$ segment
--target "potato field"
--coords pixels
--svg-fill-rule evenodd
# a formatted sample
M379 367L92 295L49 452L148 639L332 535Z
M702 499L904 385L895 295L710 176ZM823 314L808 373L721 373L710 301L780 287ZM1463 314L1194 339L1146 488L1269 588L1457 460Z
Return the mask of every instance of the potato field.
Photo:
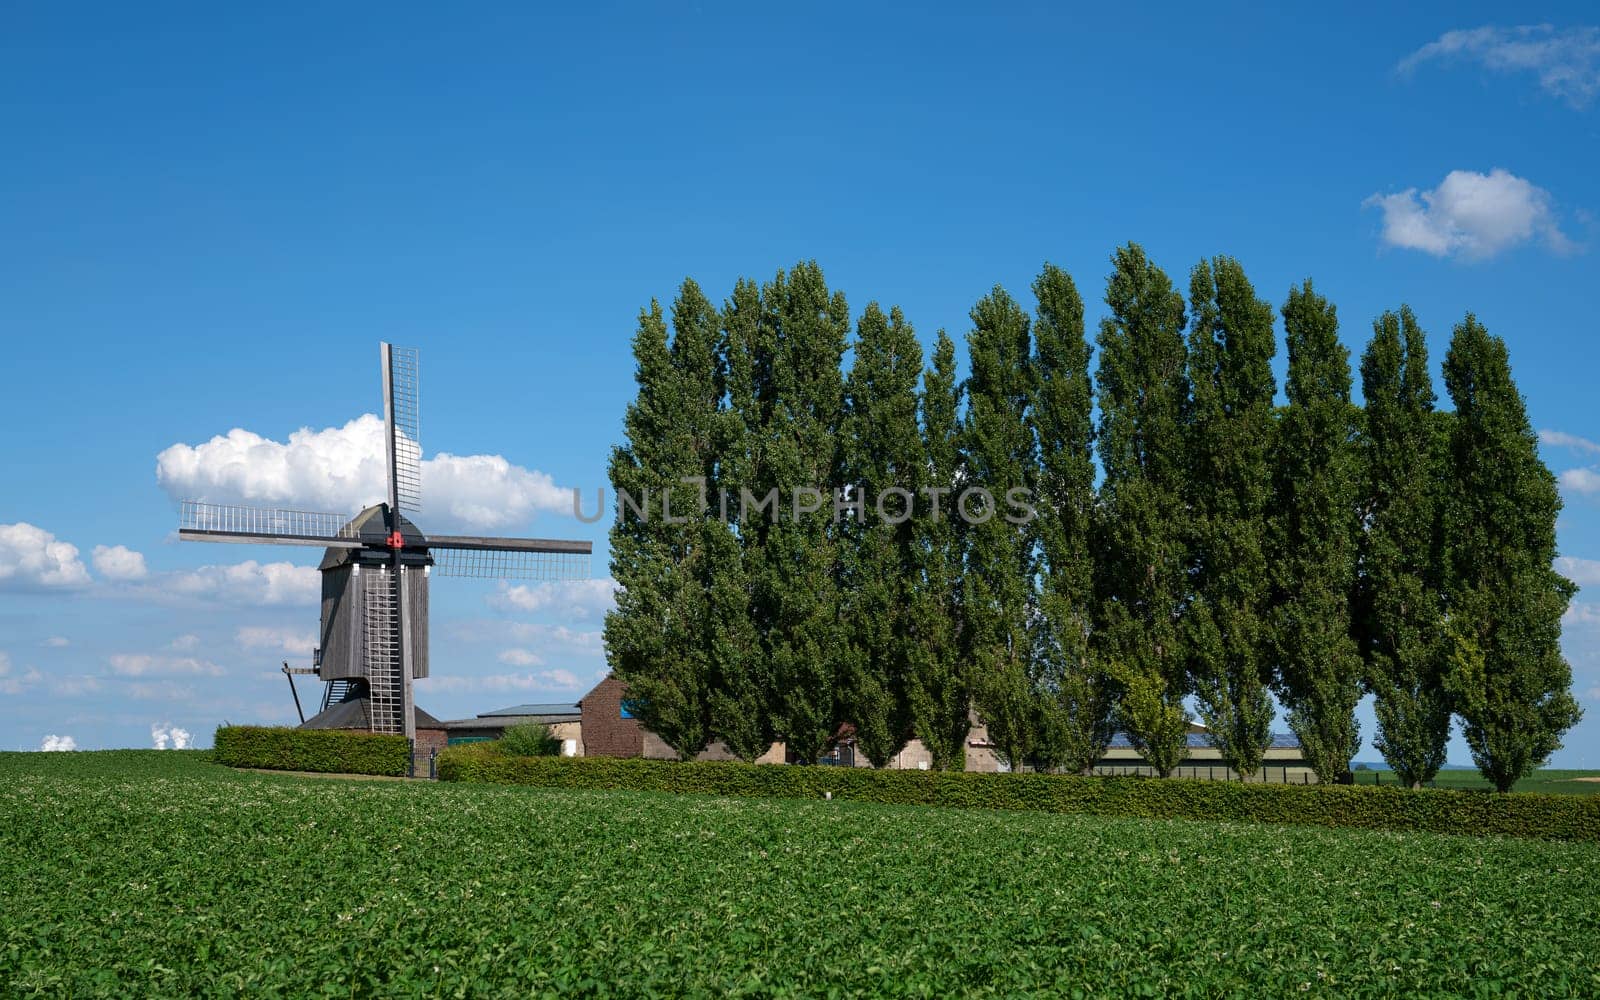
M193 752L0 755L0 996L981 996L1516 994L1590 996L1600 993L1600 845L1219 823L1137 820L880 805L295 777L232 772Z

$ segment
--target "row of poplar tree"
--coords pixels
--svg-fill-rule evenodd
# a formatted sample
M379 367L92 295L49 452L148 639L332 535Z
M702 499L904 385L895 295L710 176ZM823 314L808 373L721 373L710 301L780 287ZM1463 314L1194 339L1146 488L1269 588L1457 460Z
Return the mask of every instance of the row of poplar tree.
M1442 765L1454 716L1482 772L1502 791L1547 759L1580 715L1559 643L1560 622L1575 587L1552 569L1559 497L1512 379L1506 347L1469 314L1454 330L1443 371L1454 412L1437 409L1424 334L1408 307L1379 316L1359 367L1363 404L1357 406L1334 307L1307 283L1291 289L1281 311L1288 352L1287 405L1276 405L1274 312L1232 258L1205 259L1191 270L1188 301L1137 244L1116 250L1092 360L1081 297L1070 275L1048 264L1033 284L1033 315L998 286L970 310L969 376L958 380L955 344L941 329L929 365L906 317L871 302L856 320L813 261L760 284L742 279L720 308L685 280L667 318L658 302L642 311L633 345L639 390L609 469L614 490L656 505L669 490L674 518L619 516L611 531L612 573L622 588L604 631L610 665L629 688L635 714L686 759L716 739L748 761L783 739L796 760L816 760L850 722L859 752L881 767L915 736L942 769L961 769L973 708L1007 763L1076 772L1090 770L1119 728L1162 776L1186 758L1189 700L1224 756L1244 775L1256 772L1271 741L1275 694L1320 781L1345 781L1360 741L1355 709L1365 692L1375 696L1376 747L1405 783L1428 782ZM895 487L916 496L916 516L892 524L868 501L863 515L723 519L717 497L847 483L869 499ZM1025 524L953 518L949 499L971 484L1032 489L1038 517ZM936 515L927 488L949 491Z

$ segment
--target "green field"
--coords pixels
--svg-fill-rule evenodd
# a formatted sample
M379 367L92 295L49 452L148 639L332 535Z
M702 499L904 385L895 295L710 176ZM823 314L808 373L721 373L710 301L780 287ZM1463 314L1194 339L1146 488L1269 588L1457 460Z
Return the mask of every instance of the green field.
M1196 995L1595 995L1600 992L1600 845L871 805L295 777L230 772L193 753L0 754L0 996L310 995L381 996Z

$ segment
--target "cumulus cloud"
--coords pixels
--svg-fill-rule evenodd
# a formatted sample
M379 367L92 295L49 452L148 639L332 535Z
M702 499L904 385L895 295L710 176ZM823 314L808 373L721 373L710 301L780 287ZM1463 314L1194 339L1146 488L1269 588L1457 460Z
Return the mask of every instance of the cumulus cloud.
M384 500L386 478L384 424L375 414L364 414L341 427L297 430L283 443L237 428L200 445L174 444L157 456L157 481L173 499L200 499L215 502L296 506L350 513ZM518 466L497 455L456 456L444 453L423 461L423 502L433 525L453 525L474 530L499 530L525 522L537 512L570 513L572 502L571 491L558 488L548 474Z
M75 739L69 735L61 735L51 734L44 737L40 744L39 750L50 752L73 751L77 749L77 745Z
M104 689L102 682L96 677L85 675L62 677L53 679L50 684L50 689L53 694L64 697L75 697L98 693Z
M1559 431L1546 429L1538 431L1538 437L1541 444L1557 447L1563 447L1585 452L1600 454L1600 444L1583 437Z
M0 525L0 588L22 589L83 587L90 582L89 573L79 557L79 550L73 545L57 539L52 533L26 522Z
M517 648L503 650L498 656L499 661L513 666L529 667L542 665L544 661L541 657L529 650Z
M1562 491L1569 494L1592 495L1600 492L1600 474L1590 468L1575 468L1561 472L1558 476L1558 483Z
M286 562L264 563L248 560L237 564L203 566L195 570L168 574L151 581L151 586L162 592L233 604L278 606L315 604L320 599L320 579L316 568Z
M1579 602L1575 601L1570 604L1562 619L1563 624L1600 625L1600 605L1588 602Z
M1586 107L1600 91L1600 27L1581 26L1559 29L1549 24L1508 27L1486 26L1473 29L1449 31L1403 59L1396 68L1401 74L1409 74L1427 62L1469 60L1496 72L1529 72L1536 75L1543 90L1579 109Z
M430 692L476 692L545 691L571 692L583 689L585 681L569 670L555 668L536 672L479 676L431 676L417 683Z
M92 563L96 572L104 579L116 582L144 579L148 574L143 554L121 545L111 546L97 545L92 552Z
M5 651L0 651L0 694L11 695L19 695L42 680L42 674L35 668L30 666L20 674L16 673L9 655Z
M1581 586L1594 586L1600 583L1600 560L1563 556L1554 559L1554 567L1557 572Z
M512 586L502 582L498 591L487 598L490 606L503 611L546 612L571 621L600 621L615 605L615 594L619 587L612 578L541 583Z
M245 626L236 631L235 639L240 645L250 649L268 649L294 656L310 656L317 643L316 633L302 629L284 626L275 627Z
M51 648L65 648L70 646L70 640L65 637L59 636L52 636L43 641L42 645Z
M1379 208L1383 216L1382 242L1398 248L1418 250L1439 257L1460 256L1471 259L1485 259L1517 245L1537 239L1557 253L1571 252L1576 247L1557 225L1551 194L1543 189L1499 167L1486 174L1463 170L1452 170L1435 189L1424 191L1412 188L1393 194L1372 194L1362 206Z
M154 749L161 750L170 749L187 749L192 745L191 734L186 730L168 723L151 725L151 736Z
M187 675L220 676L225 672L220 666L210 661L192 657L123 653L110 656L108 661L113 674L126 677L167 676Z

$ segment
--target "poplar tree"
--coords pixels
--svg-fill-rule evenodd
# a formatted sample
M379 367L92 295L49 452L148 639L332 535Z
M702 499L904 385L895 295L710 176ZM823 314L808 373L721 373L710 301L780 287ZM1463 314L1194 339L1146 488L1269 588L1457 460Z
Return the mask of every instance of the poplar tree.
M711 708L712 730L741 761L752 762L768 751L775 738L771 715L774 688L765 647L766 607L756 600L755 585L761 578L769 522L760 517L740 518L744 494L761 497L776 485L765 457L775 401L772 330L764 321L760 289L754 281L741 278L722 310L719 352L728 383L728 405L725 413L723 459L719 468L716 494L719 520L726 523L707 549L717 571L709 594L715 635Z
M1131 243L1115 251L1105 299L1111 315L1102 320L1097 339L1100 355L1094 383L1101 416L1096 439L1103 472L1096 535L1103 654L1121 692L1115 716L1134 746L1161 777L1169 775L1187 755L1186 670L1179 626L1187 592L1185 461L1188 388L1183 299L1164 272L1148 260L1142 248Z
M1271 737L1272 706L1268 624L1270 592L1266 558L1267 506L1270 495L1274 381L1270 363L1275 351L1272 306L1256 294L1237 261L1222 255L1193 268L1188 362L1193 396L1190 479L1192 599L1187 618L1191 663L1199 710L1212 742L1239 773L1247 777L1258 771Z
M616 609L606 616L605 640L612 669L627 687L636 717L684 759L692 758L710 739L713 633L706 594L714 572L704 544L710 527L703 494L715 475L724 385L717 357L718 315L692 280L685 280L673 307L673 336L669 347L661 308L655 301L641 315L634 343L639 394L625 416L626 443L613 450L609 476L618 495L619 515L611 531L612 574L620 585ZM624 491L644 510L622 510Z
M1506 344L1492 335L1470 314L1456 327L1444 364L1445 383L1456 410L1450 441L1450 485L1446 492L1445 537L1449 618L1448 645L1453 667L1447 681L1475 763L1497 790L1504 792L1561 746L1561 738L1583 715L1570 692L1572 674L1559 646L1561 621L1576 587L1552 569L1556 548L1556 518L1562 505L1553 475L1538 457L1536 436L1512 377Z
M1093 645L1095 604L1091 525L1095 505L1090 348L1085 337L1083 304L1070 274L1048 263L1032 287L1039 305L1034 326L1034 377L1029 411L1038 448L1037 518L1033 526L1038 540L1042 571L1035 628L1034 652L1041 713L1039 755L1042 762L1072 772L1089 773L1113 736L1114 692Z
M930 752L934 769L963 771L972 707L972 670L960 646L962 611L959 585L964 569L964 536L951 504L961 477L960 387L957 380L954 342L940 329L930 367L924 372L921 406L925 480L917 498L917 517L913 520L917 565L908 631L909 657L908 695L914 731Z
M1444 429L1449 423L1436 414L1425 337L1408 306L1384 314L1374 323L1374 335L1363 356L1361 371L1364 401L1363 518L1367 526L1361 545L1358 596L1359 634L1377 721L1375 746L1402 783L1417 789L1432 779L1445 762L1451 710L1444 687L1446 656L1441 592L1444 586L1437 505L1443 489Z
M843 411L843 380L840 367L849 330L849 314L844 294L828 290L821 267L806 261L787 274L780 272L762 291L762 318L772 345L773 404L763 442L770 479L780 488L778 519L767 526L758 578L753 582L762 613L771 678L770 705L774 727L798 762L815 763L833 740L839 723L839 681L848 655L840 612L836 537L832 522L832 486L839 481L842 455L839 444Z
M1004 495L1013 488L1031 489L1038 455L1026 412L1033 394L1029 316L1003 289L997 287L973 307L968 342L970 372L966 392L968 408L962 434L965 480L955 495L954 512L967 539L967 569L962 581L963 642L974 668L976 705L1000 758L1019 769L1038 747L1038 707L1033 686L1031 645L1028 625L1036 566L1030 525L1016 523Z
M1283 311L1288 356L1287 405L1282 412L1277 439L1274 480L1272 568L1277 586L1271 632L1280 670L1278 694L1306 758L1322 783L1349 783L1351 761L1361 745L1355 709L1360 699L1363 667L1352 608L1360 530L1360 453L1357 439L1359 412L1351 403L1352 378L1348 351L1339 341L1336 307L1315 292L1309 279L1289 292Z
M922 364L922 348L898 307L886 316L876 302L868 305L858 324L853 363L846 385L845 480L857 506L839 521L844 579L844 620L850 632L848 666L842 681L842 710L855 727L857 746L875 767L884 767L911 738L910 678L913 635L911 616L920 561L916 551L915 502L925 478L923 444L918 424L917 386Z

